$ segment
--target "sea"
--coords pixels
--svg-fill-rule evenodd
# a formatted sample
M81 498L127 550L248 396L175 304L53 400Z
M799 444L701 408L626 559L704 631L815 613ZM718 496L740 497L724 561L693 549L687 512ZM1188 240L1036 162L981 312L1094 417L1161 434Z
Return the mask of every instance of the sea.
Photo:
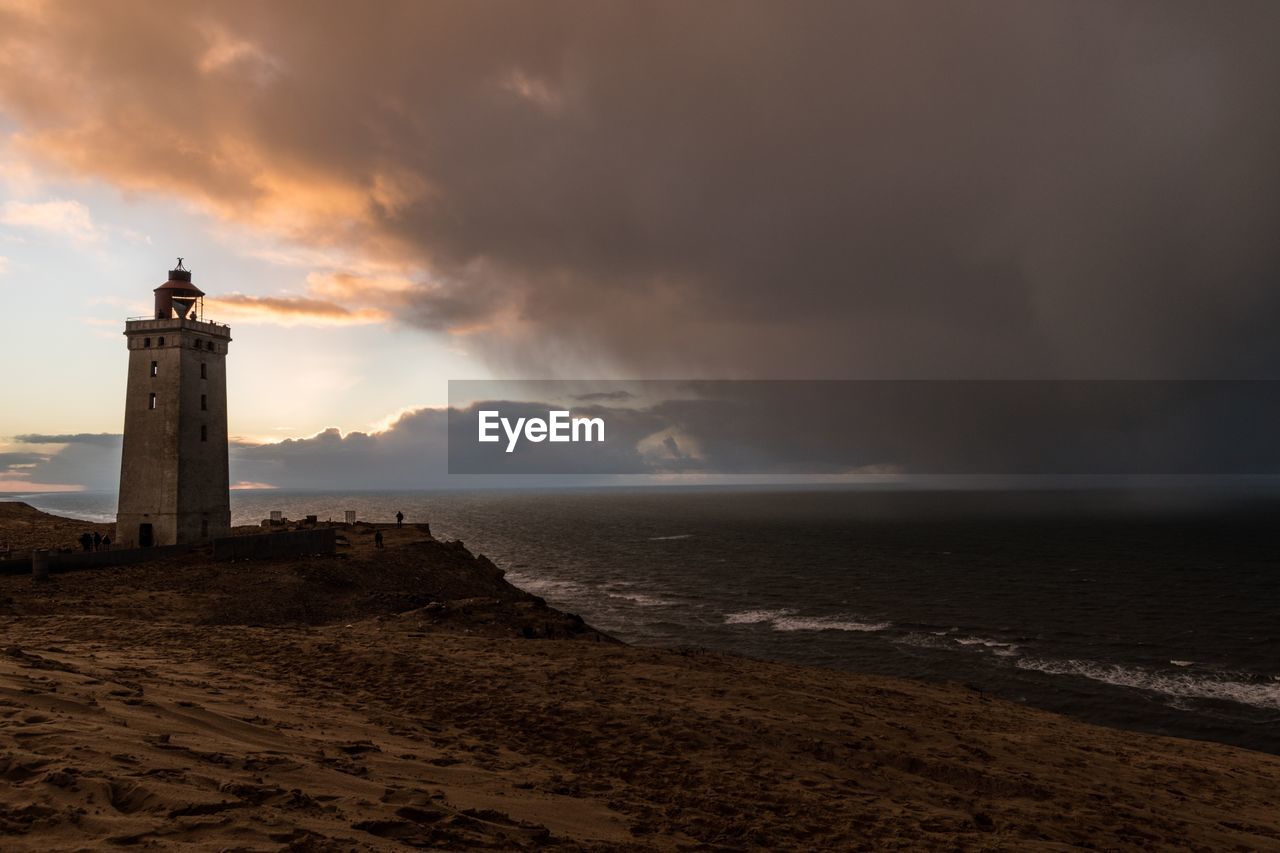
M974 690L1104 725L1221 742L1280 755L1280 498L1270 495L1187 491L925 491L684 487L440 492L353 492L233 491L233 524L257 524L275 509L292 518L340 519L351 509L362 519L387 521L401 510L411 522L427 521L438 538L459 539L505 568L510 581L631 644L717 650L773 660L965 685ZM48 512L96 520L113 520L114 494L72 493L21 496Z

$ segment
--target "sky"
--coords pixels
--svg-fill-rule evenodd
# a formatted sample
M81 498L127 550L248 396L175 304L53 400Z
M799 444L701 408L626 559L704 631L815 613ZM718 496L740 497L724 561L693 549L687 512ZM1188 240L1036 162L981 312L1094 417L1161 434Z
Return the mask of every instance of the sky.
M124 318L146 313L150 293L180 254L208 296L206 316L233 326L227 378L234 463L246 483L297 484L263 459L306 452L340 486L332 440L392 444L408 440L416 411L446 405L448 379L561 378L762 379L1276 379L1280 234L1280 5L1261 2L904 2L186 3L77 4L0 0L0 354L6 367L0 418L0 491L111 486L110 444L124 420Z

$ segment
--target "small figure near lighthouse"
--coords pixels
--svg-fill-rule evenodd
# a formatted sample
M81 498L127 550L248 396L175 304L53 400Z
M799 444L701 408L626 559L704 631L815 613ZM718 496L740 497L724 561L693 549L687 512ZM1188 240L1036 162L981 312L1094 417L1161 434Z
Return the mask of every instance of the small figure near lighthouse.
M151 318L127 320L125 329L129 358L116 542L125 547L196 543L230 533L228 450L225 359L231 339L229 326L203 320L203 292L192 283L192 275L180 258L164 284L154 290L154 312Z

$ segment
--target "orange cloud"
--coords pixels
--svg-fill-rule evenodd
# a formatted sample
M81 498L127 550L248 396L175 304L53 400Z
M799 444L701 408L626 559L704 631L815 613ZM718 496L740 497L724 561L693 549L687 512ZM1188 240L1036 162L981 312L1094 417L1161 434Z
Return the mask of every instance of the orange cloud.
M365 325L387 321L390 315L382 310L370 308L350 309L333 302L303 297L259 297L235 293L207 300L207 310L223 320L251 323L270 323L280 325L319 325L324 326Z
M16 479L0 479L0 493L9 492L69 492L84 491L85 487L81 485L63 484L48 484Z
M283 115L280 85L289 68L261 37L236 31L213 16L176 10L162 17L145 5L123 2L108 16L56 4L0 4L0 102L20 126L10 137L10 157L18 159L5 170L46 171L105 180L123 189L175 197L219 219L309 247L359 247L359 254L405 257L414 253L380 231L380 220L420 198L428 186L414 169L390 160L353 169L307 150L312 139L287 142L276 134L290 131L272 116ZM315 127L318 134L334 129L332 122Z
M308 291L316 296L337 299L349 299L363 297L373 297L383 301L389 300L397 301L400 296L414 290L417 286L413 280L403 276L378 276L360 275L344 272L314 272L307 275Z
M227 28L209 21L204 28L207 44L198 62L199 70L205 74L228 73L236 71L247 72L253 80L261 85L269 82L280 71L278 61L255 42L237 35Z

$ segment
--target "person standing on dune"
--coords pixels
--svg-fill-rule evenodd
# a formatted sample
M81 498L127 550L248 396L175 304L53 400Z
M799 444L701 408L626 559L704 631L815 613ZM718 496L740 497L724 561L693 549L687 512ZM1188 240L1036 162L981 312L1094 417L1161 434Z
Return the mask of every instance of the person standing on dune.
M404 517L403 512L399 511L395 515L396 520L396 524L397 528L401 528L403 523Z

